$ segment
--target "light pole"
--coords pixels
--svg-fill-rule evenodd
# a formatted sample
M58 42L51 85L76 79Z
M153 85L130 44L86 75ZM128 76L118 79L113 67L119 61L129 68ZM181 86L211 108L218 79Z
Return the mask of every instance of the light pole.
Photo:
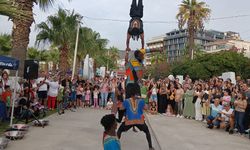
M75 47L74 55L73 66L72 75L71 80L75 79L74 78L75 70L76 66L75 68L76 64L76 60L77 52L78 45L79 33L80 27L80 23L79 21L77 29L77 33Z

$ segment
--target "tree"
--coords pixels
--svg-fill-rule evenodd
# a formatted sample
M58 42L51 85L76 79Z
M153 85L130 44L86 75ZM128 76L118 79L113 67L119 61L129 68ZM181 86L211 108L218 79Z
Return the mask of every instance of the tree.
M47 61L50 62L54 63L53 64L53 69L51 70L56 71L57 65L59 64L60 56L60 52L58 48L54 46L51 46L48 51L48 57Z
M27 57L30 59L36 60L40 60L40 52L38 51L39 50L33 47L29 47L31 48L28 48L27 53Z
M2 15L12 18L19 18L20 20L24 20L31 19L30 15L32 15L32 13L30 14L31 13L27 11L23 11L18 9L18 5L13 1L15 0L0 0L0 15Z
M185 27L186 26L188 30L188 40L189 56L192 60L193 58L193 52L195 45L194 39L197 32L198 31L203 30L204 26L204 22L208 20L210 16L211 11L208 7L205 2L197 2L197 0L183 0L179 7L179 11L176 17L178 21L179 28L181 29Z
M156 63L166 62L167 60L167 58L166 53L156 53L152 56L151 60L151 64L158 64Z
M102 39L100 35L98 32L94 31L90 28L85 27L81 27L80 29L79 36L78 50L77 57L77 68L79 68L80 61L84 59L87 54L89 54L95 61L95 66L100 66L104 64L107 64L109 57L108 59L106 47L108 43L108 40L103 38ZM75 46L73 42L72 49L72 50L74 49ZM73 54L73 51L70 53ZM111 59L110 62L112 61ZM71 56L73 57L73 55Z
M44 11L48 9L53 4L55 0L13 0L19 11L24 11L28 13L29 17L29 19L25 19L25 20L19 18L21 17L17 16L13 16L12 20L13 24L12 35L12 56L19 59L20 60L19 71L19 75L23 75L24 65L24 61L26 58L26 54L29 42L29 40L30 28L34 20L33 13L33 6L34 4L39 5L40 8Z
M7 34L3 34L1 35L0 36L0 55L9 55L11 51L11 36Z
M250 77L249 73L250 63L250 59L244 56L243 54L232 51L223 51L219 52L210 54L205 54L196 58L195 59L190 61L190 60L182 62L178 64L172 66L172 72L176 75L180 74L182 75L189 74L191 78L196 79L207 79L213 76L219 76L224 72L228 72L232 71L246 79Z
M60 8L57 14L52 16L48 17L46 22L42 22L36 26L39 31L38 35L36 37L36 42L39 46L40 42L46 43L48 42L58 47L60 52L60 56L59 69L65 73L69 67L68 57L69 59L70 46L75 42L76 30L81 17L79 14L75 14L74 11L71 12Z

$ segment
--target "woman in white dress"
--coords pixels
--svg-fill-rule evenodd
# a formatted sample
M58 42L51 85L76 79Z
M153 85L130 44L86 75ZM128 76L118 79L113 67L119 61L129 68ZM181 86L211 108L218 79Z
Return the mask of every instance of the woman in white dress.
M202 95L203 97L202 86L199 84L198 84L194 93L194 97L196 97L195 108L195 120L200 121L202 121L203 120L202 115L201 105Z

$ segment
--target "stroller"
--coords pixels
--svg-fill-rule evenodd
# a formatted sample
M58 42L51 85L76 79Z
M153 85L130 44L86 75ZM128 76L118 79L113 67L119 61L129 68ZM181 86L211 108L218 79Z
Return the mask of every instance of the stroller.
M42 118L46 116L46 111L45 107L38 102L33 103L31 104L31 108L33 111L35 116L39 118L42 117Z
M41 122L37 119L39 118L41 113L40 114L40 110L44 110L43 109L39 109L39 107L35 105L33 106L32 102L27 100L27 98L25 97L21 97L18 102L18 106L15 109L15 118L17 118L17 119L16 123L20 121L25 120L26 125L28 123L30 119L37 120L39 122ZM43 114L44 116L44 111Z

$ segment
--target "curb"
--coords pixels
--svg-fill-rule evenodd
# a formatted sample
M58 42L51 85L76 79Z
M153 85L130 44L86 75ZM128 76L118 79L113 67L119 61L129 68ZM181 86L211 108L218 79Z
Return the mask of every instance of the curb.
M146 121L151 131L151 132L155 139L156 143L160 149L161 150L162 150L162 148L159 141L157 136L156 135L156 134L153 129L149 120L150 120L148 116L148 114L145 114ZM151 135L151 137L152 137L152 136Z

